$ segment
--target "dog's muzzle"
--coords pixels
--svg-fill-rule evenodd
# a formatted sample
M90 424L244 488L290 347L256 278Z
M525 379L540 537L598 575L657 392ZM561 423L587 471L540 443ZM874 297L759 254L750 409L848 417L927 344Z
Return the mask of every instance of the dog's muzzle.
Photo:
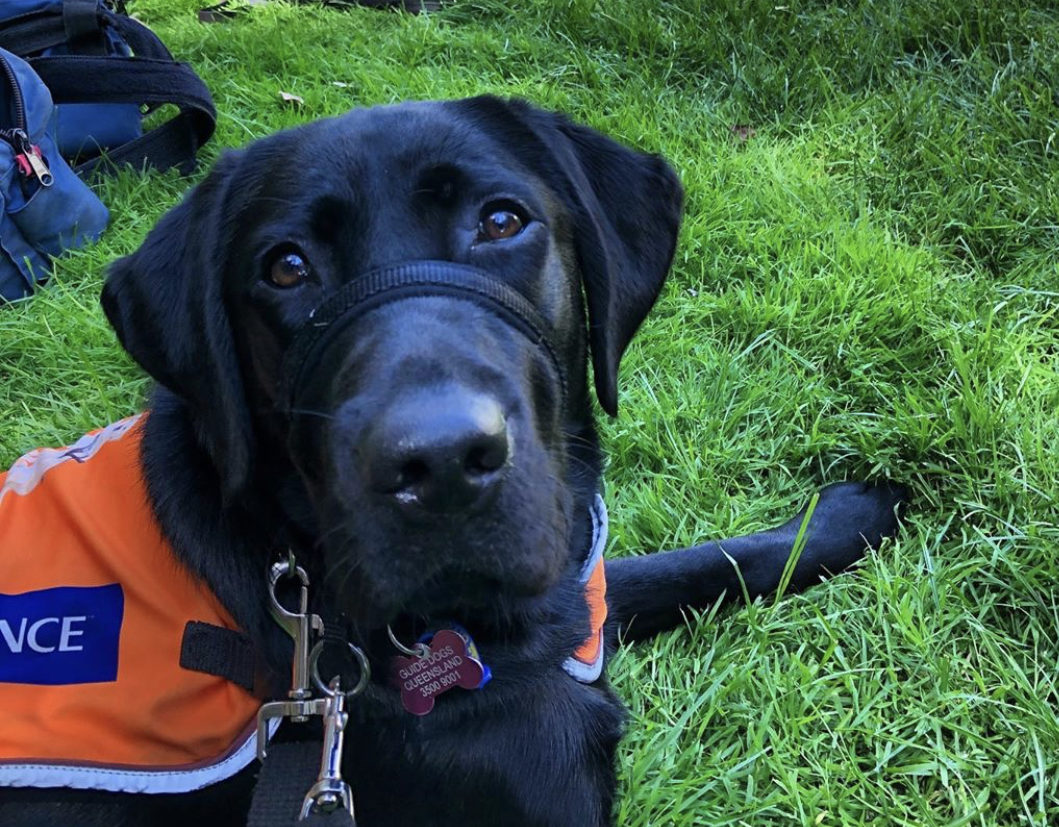
M330 294L314 309L306 323L297 331L285 361L283 373L284 381L281 398L290 410L294 408L305 377L311 375L331 342L344 330L368 312L385 304L409 298L439 296L473 302L519 333L544 353L558 380L562 396L566 396L567 380L556 350L548 323L524 296L484 270L450 262L425 260L388 266L364 273Z

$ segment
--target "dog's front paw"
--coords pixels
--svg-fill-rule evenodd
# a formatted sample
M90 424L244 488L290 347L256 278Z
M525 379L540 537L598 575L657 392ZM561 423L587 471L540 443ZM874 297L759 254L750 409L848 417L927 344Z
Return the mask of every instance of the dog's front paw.
M819 518L821 527L827 526L833 530L855 530L871 548L877 548L883 539L895 537L899 524L900 514L907 502L908 492L905 487L890 481L881 481L876 483L854 482L835 483L821 490L813 518L815 524Z
M899 525L900 515L907 501L908 492L905 487L889 481L874 482L844 482L830 485L821 490L808 526L806 544L791 583L797 587L806 587L823 575L838 573L860 559L868 548L877 548L885 538L895 537ZM792 549L808 509L804 510L777 530L790 540Z

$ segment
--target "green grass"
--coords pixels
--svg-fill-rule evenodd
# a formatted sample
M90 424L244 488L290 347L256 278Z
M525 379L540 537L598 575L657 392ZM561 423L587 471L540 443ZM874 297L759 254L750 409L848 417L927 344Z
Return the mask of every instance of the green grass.
M432 16L271 4L223 25L200 25L193 17L202 0L141 0L129 4L212 86L220 115L218 134L204 156L289 125L363 104L490 92L525 96L671 159L688 188L686 218L671 282L622 367L622 415L605 425L614 555L674 546L762 528L794 512L822 482L886 475L910 484L914 500L902 535L852 573L803 595L688 618L687 628L619 654L610 671L634 718L621 752L621 825L1045 825L1059 823L1059 561L1059 10L1047 0L820 2L589 0L456 0ZM188 184L175 176L125 174L100 186L114 218L103 240L58 262L53 285L29 302L0 312L0 466L39 444L61 444L141 406L146 381L117 347L96 304L105 264L131 249ZM305 98L301 108L282 104L280 89ZM747 141L732 133L735 125L754 129Z

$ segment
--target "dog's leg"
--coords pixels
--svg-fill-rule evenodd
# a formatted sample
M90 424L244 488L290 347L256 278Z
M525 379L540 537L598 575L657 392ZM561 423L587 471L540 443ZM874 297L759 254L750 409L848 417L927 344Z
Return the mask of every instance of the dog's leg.
M625 640L641 640L681 623L683 607L704 608L720 600L741 601L744 587L751 598L773 592L779 587L784 568L793 548L806 512L778 527L758 533L680 550L608 560L607 566L609 627ZM840 483L823 488L806 530L806 542L789 583L789 590L803 589L848 567L884 538L894 536L898 525L898 509L905 499L905 489L892 484Z

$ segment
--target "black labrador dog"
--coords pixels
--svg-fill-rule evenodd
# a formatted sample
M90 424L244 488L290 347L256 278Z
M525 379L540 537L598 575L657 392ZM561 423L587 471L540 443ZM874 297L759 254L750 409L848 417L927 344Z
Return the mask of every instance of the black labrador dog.
M590 359L596 400L608 415L618 411L618 362L663 286L676 244L683 190L667 163L523 102L481 97L359 110L274 135L223 156L209 176L159 222L139 250L112 266L102 304L125 349L156 381L141 458L154 514L181 562L205 581L253 641L270 676L271 695L283 698L291 671L291 643L268 613L267 564L291 549L312 580L314 610L341 621L342 636L362 649L373 667L369 688L350 702L343 768L362 825L611 825L616 748L623 731L624 709L604 677L577 681L561 666L591 631L590 610L580 575L593 533L592 503L600 487L602 464L587 370ZM681 609L775 591L803 520L801 514L774 530L674 552L611 560L606 566L606 644L653 635L682 621ZM843 569L896 530L899 488L842 482L822 490L790 587L802 588ZM470 633L493 677L481 690L446 692L428 716L409 715L387 678L387 664L396 653L386 629L406 643L449 621ZM127 823L243 823L249 804L252 769L221 788L166 801L71 793L82 821L123 817ZM26 793L21 808L43 797Z

